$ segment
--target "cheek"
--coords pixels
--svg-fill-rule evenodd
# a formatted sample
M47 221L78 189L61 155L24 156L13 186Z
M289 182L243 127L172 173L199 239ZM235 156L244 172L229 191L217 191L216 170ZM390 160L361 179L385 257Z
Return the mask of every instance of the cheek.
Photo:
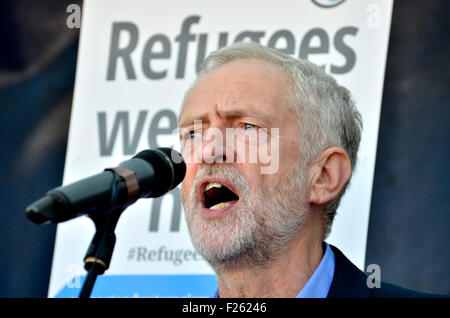
M250 191L253 191L259 187L260 187L261 183L264 182L263 176L260 172L260 164L250 163L244 163L243 165L242 163L240 168L243 175L248 184Z
M197 165L187 163L186 166L186 174L181 184L182 185L181 190L182 194L184 198L182 199L187 199L190 194L191 193L194 182L195 177L198 169Z
M289 169L293 166L299 164L298 159L299 161L300 155L300 146L298 142L298 141L289 138L289 139L282 140L282 142L280 142L280 170L284 168L288 168Z

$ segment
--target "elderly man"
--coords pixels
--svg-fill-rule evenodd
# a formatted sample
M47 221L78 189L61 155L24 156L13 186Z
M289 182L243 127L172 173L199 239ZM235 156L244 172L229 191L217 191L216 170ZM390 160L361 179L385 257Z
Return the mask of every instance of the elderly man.
M381 288L368 288L366 275L356 267L336 248L324 242L329 233L340 199L348 184L355 166L361 135L362 121L348 90L338 84L319 67L305 61L298 60L254 43L239 43L212 53L204 62L196 82L186 95L180 116L182 152L187 159L187 173L182 185L182 200L192 241L195 247L216 272L218 283L217 297L386 297L423 296L418 293L382 282ZM264 146L272 160L279 160L276 171L263 174L261 168L268 165L260 158L253 162L243 159L242 149L255 152ZM240 132L244 137L230 140L229 128ZM223 140L218 141L217 135L224 136ZM212 130L222 133L207 133Z

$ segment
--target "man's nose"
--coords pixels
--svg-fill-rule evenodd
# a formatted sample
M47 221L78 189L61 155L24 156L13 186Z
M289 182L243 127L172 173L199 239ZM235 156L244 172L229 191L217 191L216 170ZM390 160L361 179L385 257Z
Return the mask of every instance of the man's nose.
M223 163L227 162L227 154L231 154L232 149L229 149L231 145L227 145L226 134L226 128L221 129L216 127L209 127L205 132L203 137L202 158L202 162L209 164L218 163Z

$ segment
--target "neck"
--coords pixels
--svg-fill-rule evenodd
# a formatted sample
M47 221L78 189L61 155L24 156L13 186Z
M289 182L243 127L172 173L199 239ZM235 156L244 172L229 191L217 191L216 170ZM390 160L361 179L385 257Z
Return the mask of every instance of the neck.
M219 291L220 297L249 297L253 298L260 297L280 297L278 298L296 297L301 290L306 284L320 263L322 259L324 252L322 248L322 237L320 229L322 225L319 219L315 221L310 218L306 218L301 230L287 246L283 252L269 264L262 266L243 267L229 271L217 272Z

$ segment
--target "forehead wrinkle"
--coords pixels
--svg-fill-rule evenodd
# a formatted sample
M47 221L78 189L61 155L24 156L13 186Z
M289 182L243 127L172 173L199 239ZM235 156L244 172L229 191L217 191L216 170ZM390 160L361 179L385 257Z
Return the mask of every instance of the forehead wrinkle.
M245 89L238 85L233 87L229 87L225 89L226 93L218 94L221 98L220 102L216 97L216 109L215 113L224 118L242 118L249 117L258 119L266 124L273 122L276 113L271 114L270 112L277 109L283 101L279 89L270 93L260 92L259 89L260 85L254 85L249 89ZM237 80L233 82L235 83L243 82L248 83L248 79L243 80ZM260 97L265 94L268 97L261 99Z
M202 114L198 115L195 114L191 115L186 119L182 119L184 120L181 122L181 118L180 116L180 121L178 126L181 128L195 124L194 123L194 121L199 120L203 122L206 121L207 117L207 115L206 114Z
M202 114L195 119L203 119L210 114L213 113L220 117L224 116L233 117L258 117L265 121L274 122L279 107L283 107L289 110L286 104L286 91L285 84L289 84L289 78L276 66L274 67L269 64L269 69L255 69L253 73L249 71L243 72L236 72L235 76L231 78L223 78L236 68L243 61L235 61L222 66L201 78L191 89L182 108L181 116L186 114L186 108L196 104L211 105L204 107ZM267 87L267 82L260 76L269 76L273 78L277 78L276 82L271 82L272 86ZM267 63L261 61L250 61L256 62L256 66ZM180 126L184 126L187 120L182 121ZM256 79L252 76L259 73L259 75ZM195 116L189 116L188 118L195 118ZM214 107L213 112L210 107Z

